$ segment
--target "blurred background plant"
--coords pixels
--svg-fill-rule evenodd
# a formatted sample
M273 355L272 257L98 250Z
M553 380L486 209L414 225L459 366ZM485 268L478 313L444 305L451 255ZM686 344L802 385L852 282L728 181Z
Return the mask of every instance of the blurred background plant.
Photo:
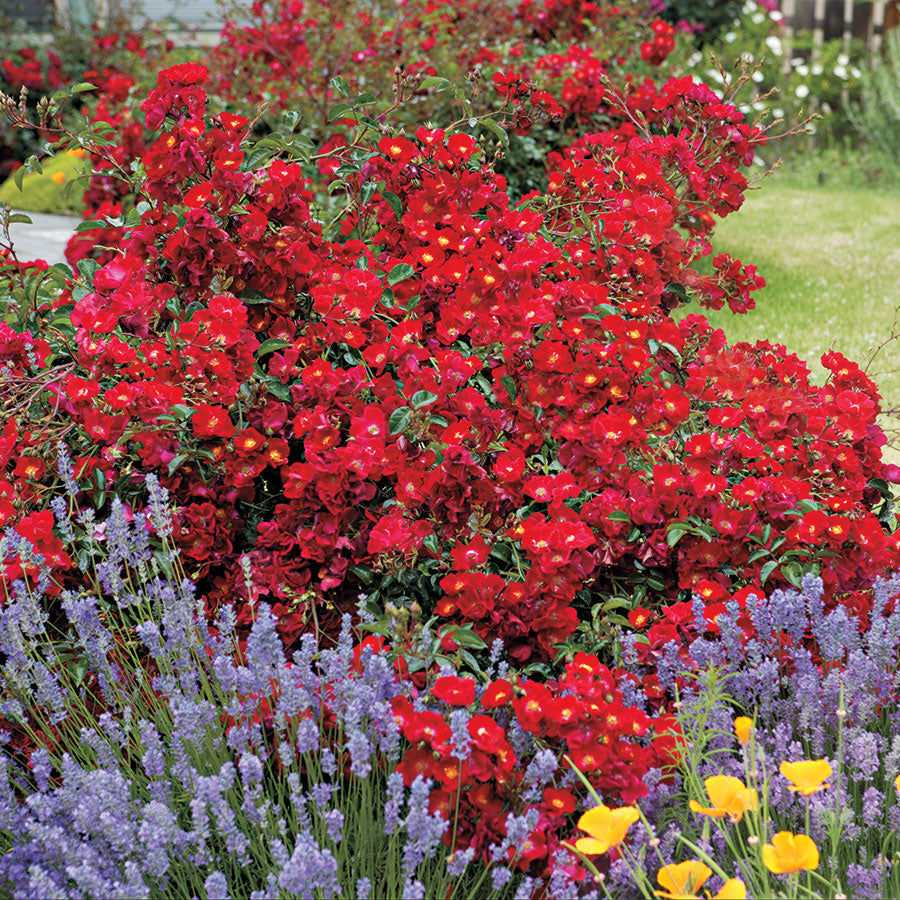
M860 80L858 102L850 102L846 108L847 117L861 137L877 149L892 168L900 173L900 35L895 31L887 35L885 43L885 57L882 64L867 70Z

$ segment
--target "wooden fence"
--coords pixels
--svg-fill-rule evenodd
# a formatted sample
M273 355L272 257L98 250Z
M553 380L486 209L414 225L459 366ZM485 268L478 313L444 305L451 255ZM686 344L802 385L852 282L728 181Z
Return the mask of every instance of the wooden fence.
M884 33L900 24L900 0L876 0L872 2L859 2L855 0L781 0L780 8L785 18L785 66L790 68L791 46L794 33L800 30L812 32L814 45L820 45L827 39L842 38L847 45L854 39L864 40L871 55L875 57L881 49Z

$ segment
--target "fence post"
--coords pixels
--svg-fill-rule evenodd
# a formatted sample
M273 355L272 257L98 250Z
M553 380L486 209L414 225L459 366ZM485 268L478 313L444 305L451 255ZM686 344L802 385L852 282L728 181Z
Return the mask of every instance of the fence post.
M784 73L788 73L791 71L792 49L792 43L794 31L794 26L796 14L796 0L783 0L782 9L784 26L783 39L783 64L782 68Z
M826 0L815 0L814 5L813 42L812 58L815 59L819 54L824 42Z
M852 41L854 16L854 0L844 0L843 13L843 35L844 52L849 53Z
M884 0L877 0L873 4L869 48L872 58L872 64L876 63L881 48L883 36L885 15L885 4Z

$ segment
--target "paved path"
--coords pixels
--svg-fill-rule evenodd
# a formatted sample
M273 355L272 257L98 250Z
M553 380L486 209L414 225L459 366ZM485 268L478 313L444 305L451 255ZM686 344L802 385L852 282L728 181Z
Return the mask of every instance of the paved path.
M51 264L65 262L64 251L66 244L81 220L70 216L54 215L25 212L32 219L33 225L18 223L11 225L10 230L17 256L22 260L43 259Z

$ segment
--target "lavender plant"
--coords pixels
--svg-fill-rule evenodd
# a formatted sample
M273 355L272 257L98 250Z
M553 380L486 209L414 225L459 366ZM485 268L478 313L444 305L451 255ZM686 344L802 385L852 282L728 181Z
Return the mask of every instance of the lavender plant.
M752 886L760 896L774 896L785 884L759 866L759 846L781 830L809 835L822 851L818 873L832 888L812 879L805 896L900 897L900 801L900 745L897 698L900 681L900 575L877 582L867 623L843 605L826 611L821 580L808 574L799 590L776 591L768 597L750 597L746 611L754 626L750 640L738 621L743 613L734 601L718 619L719 636L698 638L689 646L690 663L687 667L671 645L658 670L670 690L678 690L683 746L677 773L653 786L644 809L649 812L667 862L674 847L694 847ZM759 790L760 813L741 824L687 812L688 800L708 804L703 783L713 775L734 776ZM822 759L833 771L827 783L804 797L780 771L781 763ZM741 746L733 726L736 711L753 717L752 739ZM622 864L613 867L610 884L634 882L634 872ZM660 863L649 854L640 855L647 879ZM636 668L636 656L625 653Z
M62 591L63 621L50 619L42 599L53 587L32 545L11 530L0 537L0 570L15 559L26 574L4 589L0 634L0 713L30 739L33 749L25 759L6 733L0 737L0 892L11 897L193 897L210 898L514 896L520 879L504 866L485 864L464 853L451 854L443 839L449 823L428 809L429 785L418 778L408 790L393 769L402 748L390 701L402 688L389 658L366 647L355 659L350 621L345 619L337 645L323 650L309 634L289 659L269 608L262 604L243 647L231 607L223 607L211 627L169 537L172 529L166 490L148 475L149 513L133 513L113 499L109 517L99 523L93 511L72 515L76 488L64 457L60 467L70 495L53 501L58 530L84 578L85 589Z

